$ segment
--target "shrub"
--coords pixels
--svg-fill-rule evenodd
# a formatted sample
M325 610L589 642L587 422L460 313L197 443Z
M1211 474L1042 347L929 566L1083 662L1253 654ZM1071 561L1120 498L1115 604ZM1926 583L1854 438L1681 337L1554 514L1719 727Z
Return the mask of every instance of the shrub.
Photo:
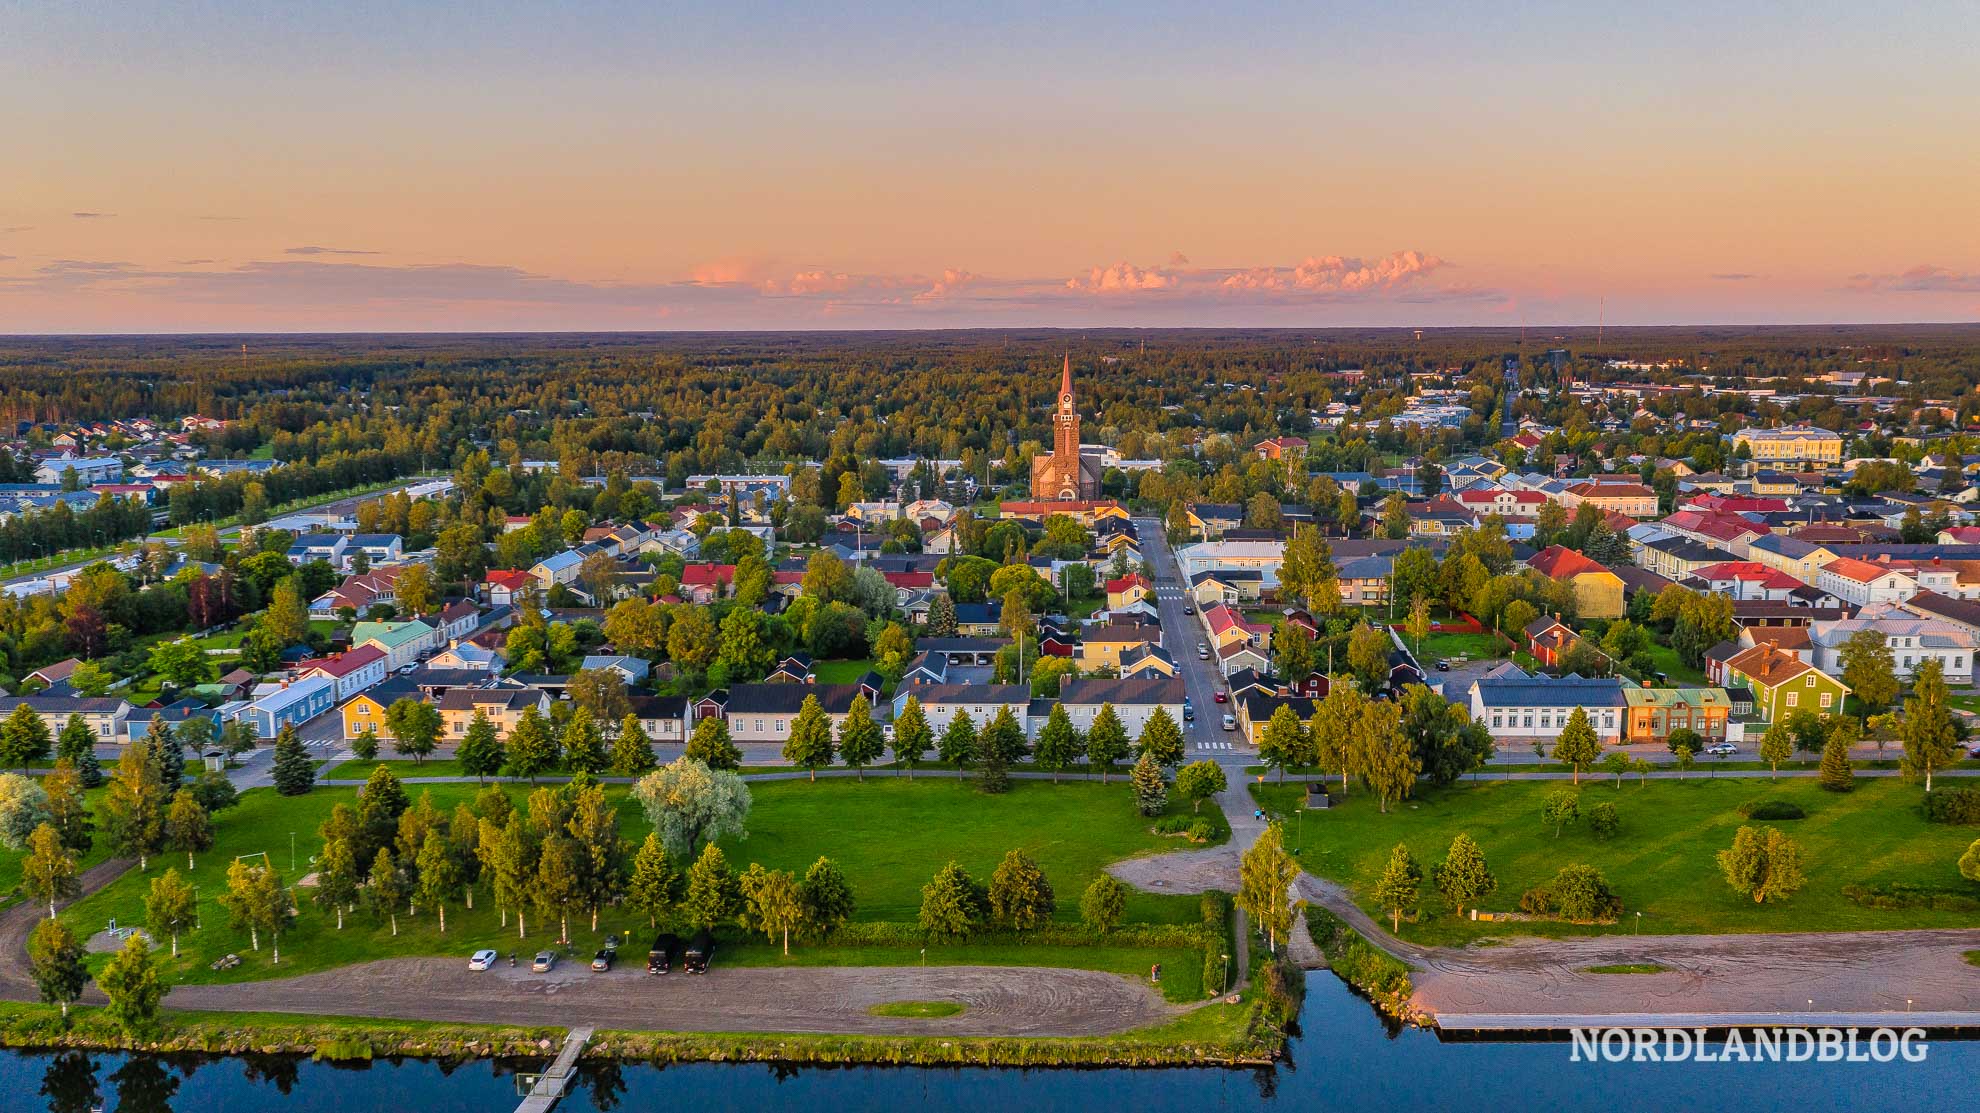
M1964 787L1935 788L1925 794L1923 802L1925 818L1930 822L1959 825L1980 824L1980 789Z
M1528 889L1521 895L1518 906L1521 912L1531 915L1542 916L1552 914L1552 904L1549 890L1544 886L1538 886Z
M1216 837L1216 828L1209 820L1200 818L1190 824L1187 835L1192 842L1201 843L1208 843Z
M1778 799L1760 799L1743 803L1737 810L1743 818L1759 820L1798 820L1806 817L1805 809L1793 801Z
M1191 816L1185 815L1173 815L1164 817L1156 821L1152 828L1155 833L1165 835L1186 834L1195 823Z
M1562 868L1547 885L1527 890L1520 899L1521 911L1534 915L1552 915L1576 923L1611 922L1622 913L1622 902L1599 872L1591 866L1577 864Z
M1845 897L1854 903L1864 907L1881 910L1904 910L1921 909L1969 912L1980 911L1980 897L1956 890L1905 884L1892 883L1871 886L1847 885L1843 890Z
M1614 836L1619 829L1620 821L1617 806L1612 802L1601 802L1589 809L1588 818L1590 831L1596 838L1605 840Z

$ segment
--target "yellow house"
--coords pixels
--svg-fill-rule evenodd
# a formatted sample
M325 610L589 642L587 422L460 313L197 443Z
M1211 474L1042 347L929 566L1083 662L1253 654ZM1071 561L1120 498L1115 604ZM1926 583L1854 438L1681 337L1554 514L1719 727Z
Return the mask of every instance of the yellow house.
M1159 642L1160 632L1157 627L1129 624L1114 624L1083 632L1079 652L1082 667L1090 669L1098 667L1119 668L1124 655L1139 647L1155 645Z
M495 689L452 688L443 694L438 705L442 722L442 737L457 741L464 737L477 712L493 724L499 738L506 739L527 709L534 706L541 714L548 711L548 697L542 692L533 688Z
M1838 434L1828 430L1804 426L1793 426L1774 429L1744 429L1734 437L1735 447L1744 446L1748 448L1752 459L1759 462L1793 462L1840 463L1844 439Z
M373 691L356 695L342 706L344 738L348 740L356 738L367 730L383 741L389 741L393 737L386 723L386 705Z
M1575 591L1577 611L1582 618L1620 618L1623 613L1624 584L1618 576L1599 563L1574 550L1555 544L1527 561L1529 566L1556 580L1570 583Z
M1155 605L1154 594L1150 583L1138 573L1131 573L1124 577L1108 581L1105 585L1108 610L1115 611L1130 607L1137 603L1145 601L1151 606Z

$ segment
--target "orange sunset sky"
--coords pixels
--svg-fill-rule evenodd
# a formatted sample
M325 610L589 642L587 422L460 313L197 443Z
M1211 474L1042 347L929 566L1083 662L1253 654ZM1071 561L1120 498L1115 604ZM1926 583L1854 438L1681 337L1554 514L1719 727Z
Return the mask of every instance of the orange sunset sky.
M1003 4L213 3L11 4L0 11L0 332L812 328L1068 325L1274 325L1925 321L1980 320L1980 4L1951 3Z

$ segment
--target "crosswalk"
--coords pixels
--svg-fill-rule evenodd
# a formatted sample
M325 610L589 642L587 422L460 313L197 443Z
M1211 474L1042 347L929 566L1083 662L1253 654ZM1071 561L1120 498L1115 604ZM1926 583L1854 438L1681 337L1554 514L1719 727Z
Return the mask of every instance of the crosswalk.
M1195 744L1194 748L1199 751L1216 751L1227 752L1236 749L1232 742L1208 741L1200 741Z

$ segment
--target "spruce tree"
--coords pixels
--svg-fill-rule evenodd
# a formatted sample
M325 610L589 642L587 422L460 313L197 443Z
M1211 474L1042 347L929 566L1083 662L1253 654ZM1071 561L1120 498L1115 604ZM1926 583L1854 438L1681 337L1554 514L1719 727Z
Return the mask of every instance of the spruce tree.
M596 774L603 772L610 765L602 734L588 708L578 707L566 722L562 738L565 762L572 771Z
M979 790L991 794L1000 794L1009 790L1009 766L1025 754L1025 741L1023 731L1016 721L1008 706L1000 708L979 738L981 757L978 784Z
M1174 769L1181 765L1185 754L1184 738L1178 725L1165 709L1158 707L1145 724L1137 743L1137 756L1150 756L1159 767Z
M185 760L183 747L177 736L165 725L162 716L154 715L150 721L146 734L151 756L158 770L161 786L168 795L176 791L184 778Z
M692 926L703 929L711 929L734 918L740 906L740 895L736 878L720 848L714 842L705 844L699 856L688 871L685 896L681 908L682 917Z
M658 767L650 738L646 734L636 713L629 712L625 715L613 740L610 756L610 772L616 776L637 778Z
M714 715L696 722L684 752L685 756L700 762L711 769L732 771L740 768L742 753L733 741L724 716Z
M988 892L989 905L994 919L1015 931L1023 932L1049 921L1055 909L1055 896L1051 885L1039 865L1021 850L1012 849L993 873Z
M648 916L650 926L657 927L661 920L670 917L677 901L681 877L658 834L650 831L634 858L631 876L625 901L631 908Z
M1497 889L1497 880L1489 869L1484 855L1474 840L1466 833L1460 832L1453 840L1445 859L1434 871L1434 881L1439 892L1457 915L1462 916L1465 908Z
M1129 737L1111 703L1102 706L1087 733L1087 755L1089 762L1101 770L1104 784L1114 766L1128 755L1130 748Z
M72 763L85 789L92 789L100 786L105 780L95 749L96 736L81 715L72 713L59 736L57 748L58 757L66 759Z
M808 869L799 883L799 895L805 906L804 922L807 931L822 937L828 935L850 920L856 910L855 900L850 886L841 870L828 858L821 856Z
M535 706L524 709L506 741L507 769L511 775L525 778L535 783L538 777L555 766L559 757L557 741L548 723Z
M1167 805L1167 785L1162 773L1152 754L1143 754L1131 770L1130 777L1138 810L1141 815L1149 817L1160 815Z
M1399 931L1399 920L1402 912L1413 907L1417 902L1423 877L1423 871L1411 854L1406 844L1399 843L1393 850L1385 870L1376 887L1375 894L1379 904L1391 912L1392 920L1392 933Z
M1832 737L1825 742L1821 756L1818 774L1818 783L1823 789L1838 793L1847 793L1854 789L1854 774L1848 742L1844 738Z
M913 780L913 770L926 756L934 744L933 732L917 698L910 694L900 716L896 719L893 746L894 758L907 770L909 779Z
M274 749L273 782L278 794L292 796L306 794L313 788L316 776L315 767L293 724L284 726L277 737Z

